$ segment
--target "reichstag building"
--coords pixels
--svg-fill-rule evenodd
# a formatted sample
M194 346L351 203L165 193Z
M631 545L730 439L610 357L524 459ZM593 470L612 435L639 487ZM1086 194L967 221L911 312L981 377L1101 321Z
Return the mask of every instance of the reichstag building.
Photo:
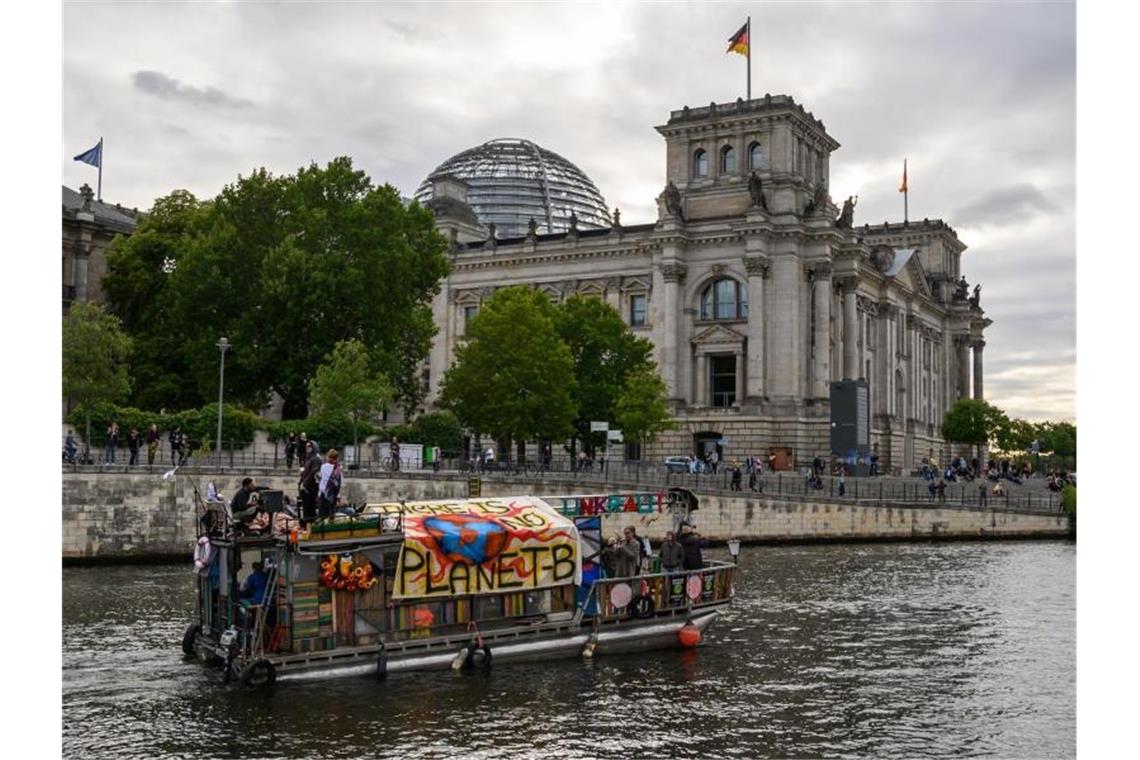
M990 324L980 305L980 286L970 287L960 273L964 246L948 223L937 219L861 226L853 221L857 199L831 199L828 190L831 153L841 146L815 117L787 95L675 110L657 130L665 140L665 174L655 223L623 225L618 210L610 211L594 183L572 162L527 140L495 140L455 155L433 170L415 196L434 212L439 229L453 241L452 269L433 305L438 332L430 357L430 400L435 398L467 323L496 288L527 283L558 301L576 293L602 298L621 313L634 332L651 339L679 427L638 453L644 460L719 449L722 460L774 454L802 463L830 452L830 381L863 378L870 388L871 442L883 470L908 470L929 454L943 459L949 451L938 431L944 411L959 397L983 398L984 329Z

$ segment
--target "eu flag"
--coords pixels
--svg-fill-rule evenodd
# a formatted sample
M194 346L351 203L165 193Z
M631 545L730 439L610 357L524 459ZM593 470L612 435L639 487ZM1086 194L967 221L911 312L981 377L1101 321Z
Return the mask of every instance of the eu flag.
M102 146L102 138L97 145L87 151L75 156L74 160L79 161L97 167L101 168Z

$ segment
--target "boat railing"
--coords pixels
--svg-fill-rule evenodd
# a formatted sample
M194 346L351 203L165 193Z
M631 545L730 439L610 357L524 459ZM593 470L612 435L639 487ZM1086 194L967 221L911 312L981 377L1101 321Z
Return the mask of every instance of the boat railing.
M579 619L584 616L592 616L596 622L634 618L648 618L666 612L684 612L709 604L731 600L733 593L733 584L736 566L732 563L711 559L701 569L672 572L647 573L635 576L597 579L592 585L577 614Z

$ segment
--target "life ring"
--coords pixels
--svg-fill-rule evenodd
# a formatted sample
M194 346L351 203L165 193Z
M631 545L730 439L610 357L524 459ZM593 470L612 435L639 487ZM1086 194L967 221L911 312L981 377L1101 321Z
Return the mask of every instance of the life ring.
M490 647L485 643L480 646L474 640L467 646L467 657L463 665L464 670L470 670L479 667L485 670L489 670L492 662L492 653Z
M200 625L196 623L192 623L186 629L182 641L182 649L185 655L196 655L196 650L195 646L197 637L201 630Z
M631 612L634 617L641 619L645 619L653 616L655 609L655 603L651 596L644 595L640 595L633 600L630 605Z
M243 686L250 687L272 686L275 682L276 674L274 665L267 660L263 659L258 659L245 667L242 671L240 677L240 681Z
M388 657L386 650L382 645L377 655L376 679L381 680L387 679Z

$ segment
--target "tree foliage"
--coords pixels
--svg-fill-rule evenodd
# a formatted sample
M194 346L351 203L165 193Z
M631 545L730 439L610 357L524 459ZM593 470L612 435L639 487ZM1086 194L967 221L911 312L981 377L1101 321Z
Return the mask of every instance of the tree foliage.
M354 339L338 342L309 382L310 406L317 417L348 417L352 420L354 449L358 450L358 422L382 412L392 400L393 391L386 377L374 369L366 348L360 341Z
M1076 458L1077 444L1076 438L1077 434L1076 426L1072 423L1066 422L1047 422L1038 425L1038 439L1042 453L1049 453L1062 458Z
M133 235L117 237L107 251L107 275L102 279L110 311L120 318L124 329L133 339L134 349L130 363L130 373L133 380L130 400L135 406L146 409L182 409L202 404L210 398L187 381L190 367L183 345L187 324L181 321L175 309L170 284L172 273L198 231L206 207L186 190L177 190L155 202L151 210L141 218Z
M1008 425L1008 420L1005 414L998 408L981 399L959 399L945 414L941 428L942 436L948 441L971 444L977 446L986 445L995 440L999 430Z
M1038 434L1038 426L1031 422L1018 418L1008 418L1001 423L995 432L994 439L997 446L1002 452L1013 454L1020 454L1029 451Z
M455 362L442 380L441 405L452 410L465 426L500 440L533 440L543 438L565 438L571 434L576 411L574 400L577 387L573 373L574 365L570 350L555 331L555 308L545 295L525 286L500 289L469 323L465 342L457 347Z
M636 372L644 370L653 371L651 342L632 333L617 311L600 299L573 295L554 309L557 334L570 350L574 366L574 377L578 379L574 396L576 412L574 423L575 436L587 441L591 421L616 422L616 404L626 390L627 380ZM643 382L639 387L646 388Z
M628 441L651 442L661 433L674 427L667 398L667 386L653 363L636 369L629 375L614 404L614 419L623 432L623 437Z
M435 229L432 214L415 203L406 207L394 186L376 186L344 156L323 167L313 164L290 176L274 176L262 168L226 186L214 200L202 204L179 192L160 200L134 237L117 244L104 285L114 311L123 314L148 352L134 369L148 385L147 406L169 406L166 397L207 401L217 389L217 339L225 334L232 347L226 358L227 387L236 401L258 409L273 391L285 398L285 416L302 417L307 413L309 381L317 366L341 339L356 339L366 348L372 367L390 378L398 402L408 410L423 401L418 365L428 352L434 331L430 303L448 269L447 242Z
M90 443L90 409L101 402L116 402L129 395L131 382L127 369L127 361L131 352L131 339L123 332L118 318L105 312L98 304L75 302L63 323L62 338L62 359L63 393L85 411L86 430L84 439Z

